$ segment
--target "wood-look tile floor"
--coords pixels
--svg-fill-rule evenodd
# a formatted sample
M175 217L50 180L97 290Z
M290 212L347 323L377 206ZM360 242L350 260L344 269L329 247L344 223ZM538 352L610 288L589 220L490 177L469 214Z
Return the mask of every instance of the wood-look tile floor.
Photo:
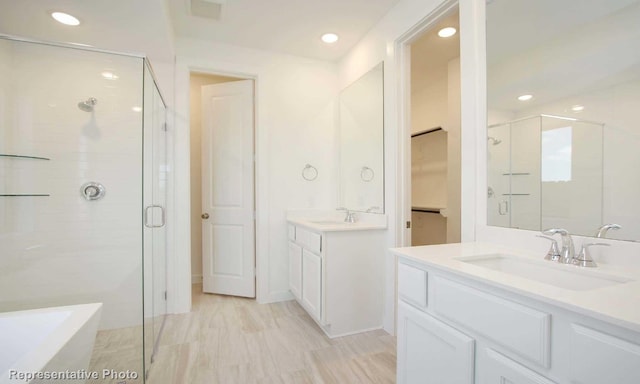
M194 285L193 298L193 308L191 313L168 316L155 360L151 366L148 384L193 384L340 383L394 383L396 367L396 343L394 337L380 330L330 340L295 301L261 305L250 299L201 293L202 285Z

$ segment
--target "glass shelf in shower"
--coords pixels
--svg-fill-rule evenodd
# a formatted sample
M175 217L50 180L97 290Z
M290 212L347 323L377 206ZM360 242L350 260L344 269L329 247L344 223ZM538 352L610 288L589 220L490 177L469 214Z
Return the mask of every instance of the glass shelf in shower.
M4 154L0 154L0 157L16 158L25 159L45 160L52 160L49 158L34 156L22 155Z

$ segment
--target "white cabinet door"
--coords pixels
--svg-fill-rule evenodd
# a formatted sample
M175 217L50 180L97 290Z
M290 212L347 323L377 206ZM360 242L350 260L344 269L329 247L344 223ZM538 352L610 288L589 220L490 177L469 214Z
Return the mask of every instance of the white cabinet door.
M427 314L420 311L401 301L398 308L398 384L474 384L474 349L475 343L473 339Z
M322 269L321 257L303 249L302 258L302 301L310 315L320 320L321 316L321 303L322 299L321 291Z
M289 286L292 293L299 301L301 299L302 287L302 248L293 242L289 242Z
M622 384L640 384L640 345L578 324L571 324L571 348L570 352L571 360L571 375L572 383L583 384L599 384L603 383Z
M486 349L483 353L478 366L478 373L480 377L479 384L485 384L555 384L555 383L521 365L501 354L491 349Z

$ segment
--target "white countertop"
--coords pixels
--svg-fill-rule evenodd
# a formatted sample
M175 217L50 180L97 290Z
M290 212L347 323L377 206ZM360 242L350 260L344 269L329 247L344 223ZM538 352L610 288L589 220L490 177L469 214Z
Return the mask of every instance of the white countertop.
M443 271L520 294L526 297L554 305L622 327L640 332L640 270L606 265L599 265L595 268L584 268L554 263L553 267L572 269L581 268L585 273L613 275L633 280L628 282L589 290L576 290L566 289L461 261L457 258L494 254L506 254L541 263L553 263L543 259L545 255L488 243L458 243L441 245L398 248L390 249L393 253L437 270Z
M386 223L381 223L362 221L358 221L354 223L343 222L338 220L326 219L327 220L319 219L298 219L288 218L287 221L292 224L306 228L315 231L325 232L344 231L358 231L367 230L386 229Z

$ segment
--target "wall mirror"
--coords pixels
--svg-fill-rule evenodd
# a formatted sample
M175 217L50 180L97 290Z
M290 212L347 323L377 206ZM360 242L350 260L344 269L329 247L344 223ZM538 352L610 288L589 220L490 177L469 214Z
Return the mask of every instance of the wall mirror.
M488 165L488 225L534 230L560 226L573 234L595 236L604 224L617 224L622 228L599 232L601 236L614 239L640 241L640 126L637 115L640 108L640 0L606 0L593 1L573 0L495 0L487 5L487 51L488 127L487 131Z
M340 177L339 190L339 205L355 211L378 213L384 213L384 167L383 118L383 62L379 64L346 88L341 91L339 97L339 173Z

